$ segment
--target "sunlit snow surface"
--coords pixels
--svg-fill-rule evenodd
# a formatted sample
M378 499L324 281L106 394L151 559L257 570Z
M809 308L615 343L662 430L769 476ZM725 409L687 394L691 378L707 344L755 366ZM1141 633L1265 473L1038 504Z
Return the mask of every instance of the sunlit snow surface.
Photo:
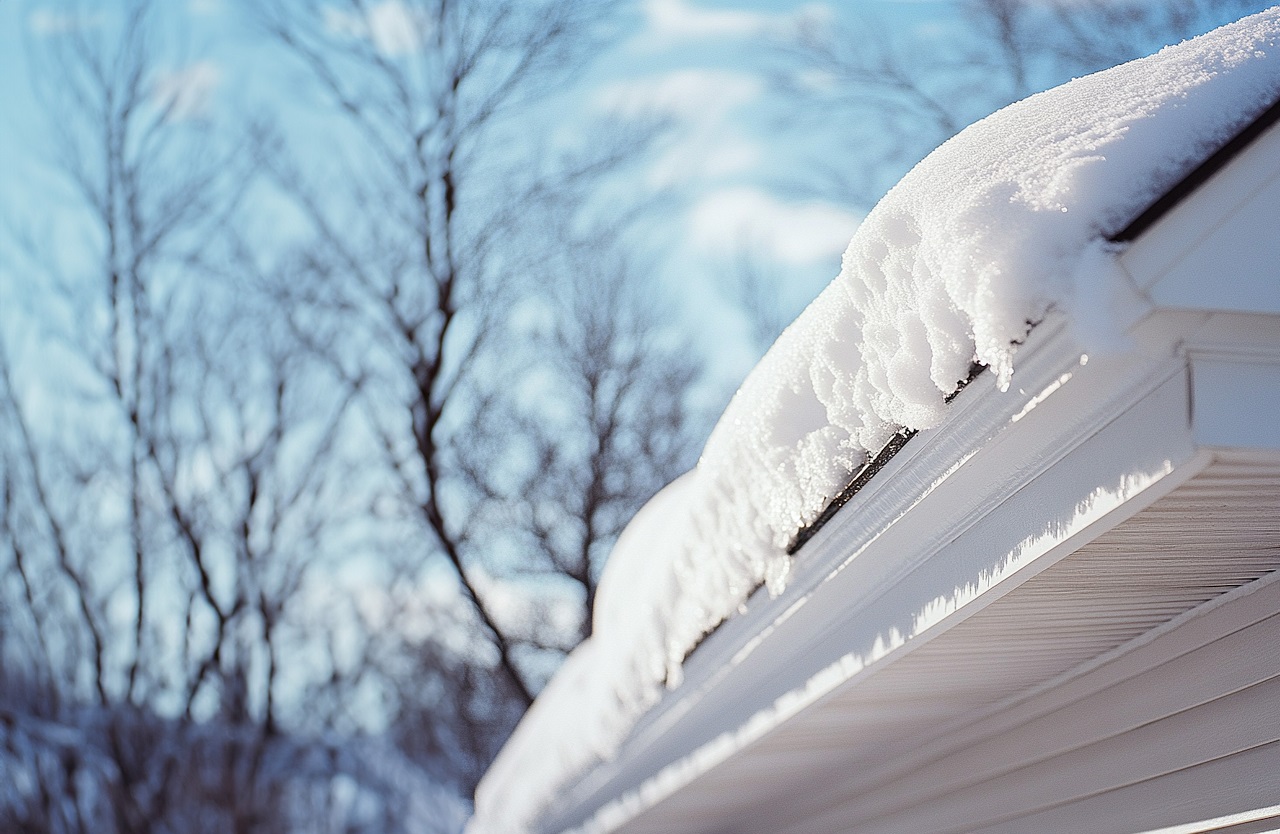
M868 215L846 250L840 275L780 338L742 386L712 434L698 465L642 509L614 550L597 601L595 635L573 654L526 717L480 786L471 832L523 832L588 768L612 757L639 717L660 699L663 686L679 685L681 661L706 633L731 616L762 582L776 591L786 583L790 560L784 549L799 528L814 520L860 465L900 427L923 429L939 424L946 412L945 400L974 360L990 365L1004 384L1015 371L1016 344L1051 306L1065 312L1089 346L1116 343L1146 304L1116 263L1105 236L1118 230L1280 95L1280 10L1273 9L1159 53L1033 96L971 126L920 163Z

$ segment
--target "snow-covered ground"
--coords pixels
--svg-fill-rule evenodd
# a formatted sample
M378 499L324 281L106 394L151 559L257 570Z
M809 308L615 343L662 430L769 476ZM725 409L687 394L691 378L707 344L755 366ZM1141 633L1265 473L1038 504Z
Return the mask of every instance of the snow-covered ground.
M1273 9L1159 53L1031 97L973 125L926 158L870 212L845 252L840 275L784 334L747 379L712 434L696 469L667 488L637 515L614 549L597 600L594 636L572 654L526 717L480 786L472 834L525 832L562 789L589 768L614 756L638 718L681 680L681 662L705 635L737 611L756 587L783 588L792 562L784 548L799 529L813 521L868 457L902 427L925 429L939 424L946 412L946 400L975 360L991 366L1004 386L1015 372L1016 345L1051 307L1065 312L1091 350L1112 348L1147 307L1104 241L1280 95L1280 10Z
M237 830L245 822L278 832L342 832L346 834L458 834L470 811L467 803L433 781L389 745L373 740L348 740L338 744L261 735L252 728L178 722L124 709L86 709L54 723L0 707L0 830L44 831L53 834L114 834L142 821L158 830L199 832Z

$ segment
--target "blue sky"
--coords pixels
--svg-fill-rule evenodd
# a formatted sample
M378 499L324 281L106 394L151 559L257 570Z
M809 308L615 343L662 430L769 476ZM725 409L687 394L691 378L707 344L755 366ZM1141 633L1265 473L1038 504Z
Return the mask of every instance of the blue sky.
M882 33L903 38L915 50L956 48L959 0L623 0L619 38L547 112L571 133L591 116L610 113L663 115L674 127L666 143L621 187L668 198L658 219L646 229L658 256L643 259L650 280L668 289L685 315L678 328L703 340L721 386L732 391L763 349L727 296L727 282L746 250L776 287L785 318L793 316L837 274L840 255L868 205L843 198L839 188L817 189L834 172L874 163L852 157L837 140L841 130L795 129L795 117L802 109L811 127L824 116L813 107L793 108L770 84L778 60L770 45L800 24L876 19ZM242 0L162 0L158 4L182 37L174 37L153 84L157 93L169 97L181 115L193 118L248 117L265 113L302 133L327 129L291 83L288 66L244 17ZM41 216L30 208L55 198L32 153L42 147L42 110L31 96L23 43L45 45L74 27L109 28L125 9L125 0L0 0L0 254L4 247L3 221ZM407 26L406 0L367 0L371 19L362 22L339 10L347 0L322 4L326 25L369 40L388 54L418 47ZM882 188L906 171L876 169L873 188ZM985 115L979 100L972 117Z
M766 0L639 0L626 11L627 31L618 45L598 60L576 95L588 107L626 111L646 107L672 117L678 126L678 141L654 160L647 176L651 185L683 184L693 198L684 215L688 240L696 250L730 246L743 230L775 232L766 248L784 264L803 265L838 252L857 218L844 208L812 202L792 206L764 185L795 158L795 148L778 146L762 106L768 82L762 37L785 31L802 18L830 18L845 4ZM284 93L263 50L227 0L174 0L166 9L189 34L184 52L155 82L157 91L182 92L182 100L191 114L248 100L279 100ZM0 183L10 195L29 169L29 146L37 137L41 116L28 90L22 38L55 38L70 27L108 24L124 5L105 0L81 5L79 12L67 12L71 5L38 0L0 0L0 158L17 162L0 168ZM860 0L860 4L901 26L919 26L948 5L936 1ZM396 0L385 0L374 6L396 6Z
M625 8L623 35L568 95L589 112L659 113L672 121L675 133L638 176L634 187L678 195L676 211L667 214L665 279L689 290L688 304L698 310L717 307L721 293L715 274L728 270L745 241L783 283L782 296L796 310L835 274L839 257L865 208L810 198L782 187L819 148L801 147L776 129L777 111L768 105L770 59L764 42L806 20L830 20L851 6L845 3L780 0L637 0ZM182 115L200 118L228 109L249 112L256 107L287 113L288 94L278 65L229 0L172 0L163 7L184 35L174 40L168 63L153 82L157 94L172 98ZM110 0L78 4L39 0L0 0L0 159L0 200L7 215L23 214L22 205L49 197L31 178L37 169L30 149L41 146L42 112L30 94L23 40L39 45L76 27L109 27L124 5ZM859 12L876 14L893 27L928 26L954 5L935 1L859 0ZM383 18L371 20L360 34L389 51L413 48L396 25L404 7L396 0L380 0L371 7ZM739 346L733 315L722 311L716 325L721 370L732 378L754 362L756 346ZM335 4L334 26L344 24ZM688 275L701 276L691 286Z

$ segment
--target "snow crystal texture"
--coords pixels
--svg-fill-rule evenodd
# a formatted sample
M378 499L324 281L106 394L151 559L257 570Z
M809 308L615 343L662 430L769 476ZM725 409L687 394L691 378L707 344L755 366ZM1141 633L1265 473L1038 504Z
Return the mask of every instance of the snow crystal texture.
M1112 339L1128 324L1107 300L1135 295L1106 240L1280 95L1280 10L1273 9L1159 53L1030 97L975 124L936 150L900 182L865 219L844 254L841 273L781 337L741 387L712 434L696 469L654 499L637 517L614 549L597 602L595 634L572 657L538 700L480 786L472 832L527 832L563 788L595 764L612 758L639 717L680 681L681 662L706 634L731 616L762 582L776 591L785 584L791 560L784 548L800 528L814 520L868 457L901 428L935 427L947 413L945 400L975 361L990 365L1004 386L1014 370L1016 345L1051 307L1064 311L1085 338Z

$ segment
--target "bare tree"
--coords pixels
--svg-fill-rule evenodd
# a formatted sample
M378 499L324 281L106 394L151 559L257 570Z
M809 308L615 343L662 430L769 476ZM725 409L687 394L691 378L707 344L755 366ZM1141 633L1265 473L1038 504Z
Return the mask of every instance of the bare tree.
M39 321L72 323L43 337L79 384L67 391L31 374L4 386L25 459L32 507L45 531L41 537L68 581L93 645L93 689L100 704L119 700L138 706L176 695L188 715L205 686L233 669L230 646L239 621L262 609L262 589L253 574L260 538L251 527L269 513L259 505L270 497L261 482L288 431L286 365L275 355L258 362L231 325L243 317L232 294L216 292L203 263L226 230L246 179L241 148L214 145L177 105L181 90L168 90L154 42L160 22L153 4L131 2L116 25L72 30L32 51L53 138L51 167L70 188L62 233L74 228L75 253L57 257L55 241L35 242L28 249L29 276L46 283L51 308L39 311ZM79 431L36 434L31 399L40 394L63 400L63 417ZM158 632L177 616L198 627L176 646ZM127 637L103 613L125 599L131 611ZM108 521L92 511L93 502L114 502L116 515ZM14 372L31 370L20 358Z
M660 326L663 305L643 291L619 253L594 236L590 243L566 240L530 281L545 288L537 303L523 306L517 331L504 341L501 359L508 367L471 392L480 402L456 461L472 495L467 556L473 560L475 582L532 686L540 687L570 649L591 632L591 606L603 564L618 533L644 501L692 463L691 425L699 424L687 401L699 364L677 336ZM433 767L450 763L438 776L472 787L524 708L504 679L474 660L494 651L474 630L454 649L465 632L462 603L424 597L421 586L408 586L382 619L403 624L396 635L374 623L366 654L395 697L395 734L408 753Z
M392 747L367 741L334 743L274 737L265 741L246 727L166 721L116 708L90 711L73 724L49 722L0 707L0 770L7 776L0 788L0 824L5 830L70 834L124 834L131 831L178 831L196 834L295 832L347 834L458 834L465 819L465 804L426 779ZM114 799L122 787L121 757L139 772L134 778L151 798L144 820L119 816Z
M692 464L695 417L687 400L701 368L685 339L661 327L665 306L652 286L642 278L636 256L594 238L563 247L546 275L554 304L553 320L532 346L543 362L525 371L525 379L539 379L551 396L518 402L509 423L520 426L533 445L526 470L503 485L489 480L489 493L499 495L501 504L520 513L512 526L532 539L521 551L534 557L525 571L571 582L581 602L576 633L568 634L568 643L548 648L562 651L591 634L591 614L599 576L609 549L641 504ZM484 473L477 468L472 477L483 483Z
M268 161L278 183L308 217L312 235L300 243L295 272L276 292L299 332L359 393L360 412L391 489L377 500L386 526L402 524L398 563L404 570L391 604L409 609L434 606L434 613L398 609L401 621L424 618L444 624L396 649L375 637L365 651L382 669L410 667L427 699L397 685L402 724L423 725L420 748L474 750L484 764L565 651L586 633L599 565L619 526L672 472L686 430L681 402L691 375L685 361L655 373L655 325L636 316L617 260L589 262L580 250L571 271L557 272L576 213L600 179L636 154L644 139L607 129L592 134L590 147L571 147L551 135L551 111L537 107L590 56L613 3L510 0L374 3L352 0L343 4L276 2L259 7L261 22L326 100L337 120L332 143L288 142ZM428 580L455 588L457 601L422 601L421 583ZM453 629L472 635L461 653L429 645ZM646 402L653 422L634 422ZM555 320L544 333L535 326L539 316Z
M112 824L90 813L48 825L70 831L105 826L124 833L164 828L170 812L192 800L158 765L206 721L240 738L220 801L227 814L254 813L253 786L283 721L302 723L280 705L282 669L303 680L310 674L306 634L296 627L301 591L334 550L329 544L358 510L359 474L353 475L340 443L354 392L303 349L286 323L256 303L257 276L236 232L254 172L247 142L214 126L199 99L199 82L165 46L165 9L146 0L136 0L31 45L32 74L49 118L45 161L55 196L38 201L47 229L9 229L18 255L2 277L6 297L23 300L28 317L7 318L0 340L0 605L13 628L0 631L0 704L82 728L96 721L92 749L108 761L110 775L100 786ZM76 773L67 770L63 781L38 782L47 799L75 803ZM249 830L251 819L219 830ZM32 706L31 687L45 695Z
M866 208L925 154L967 125L1005 105L1079 75L1101 70L1211 29L1269 4L1254 0L958 0L956 21L938 26L894 30L867 10L844 24L818 18L807 19L780 47L781 64L777 76L791 115L810 128L835 128L844 137L847 150L839 167L813 160L808 167L823 184L808 183L829 197Z
M823 154L801 159L805 175L783 184L790 189L867 210L921 158L966 126L1006 105L1075 77L1146 55L1163 45L1180 41L1270 5L1263 0L956 0L952 15L931 26L893 28L867 8L843 20L808 16L786 37L774 43L776 91L789 123L803 127L807 140L801 147L823 147ZM730 270L724 293L742 310L761 349L771 343L791 316L777 317L778 309L788 310L759 255L744 249Z
M290 124L246 138L223 130L164 33L173 20L163 5L134 0L32 47L50 119L49 168L63 188L47 229L20 235L22 281L42 291L20 294L16 271L3 276L35 325L0 333L0 558L5 680L0 701L59 722L90 708L101 718L116 830L144 830L184 808L189 797L154 783L160 749L204 724L259 741L232 757L246 815L265 753L289 730L326 728L351 733L392 724L406 748L446 780L469 787L564 652L586 633L601 560L625 519L687 460L685 391L694 369L631 290L622 260L572 241L591 187L645 144L633 134L603 130L584 143L550 135L526 157L511 140L545 119L532 105L580 66L598 35L609 3L256 3L251 10L330 104L331 146L289 142ZM264 167L309 223L306 232L270 249L251 230L271 221L251 198ZM354 601L327 587L324 570L368 571ZM453 593L421 593L442 583Z

